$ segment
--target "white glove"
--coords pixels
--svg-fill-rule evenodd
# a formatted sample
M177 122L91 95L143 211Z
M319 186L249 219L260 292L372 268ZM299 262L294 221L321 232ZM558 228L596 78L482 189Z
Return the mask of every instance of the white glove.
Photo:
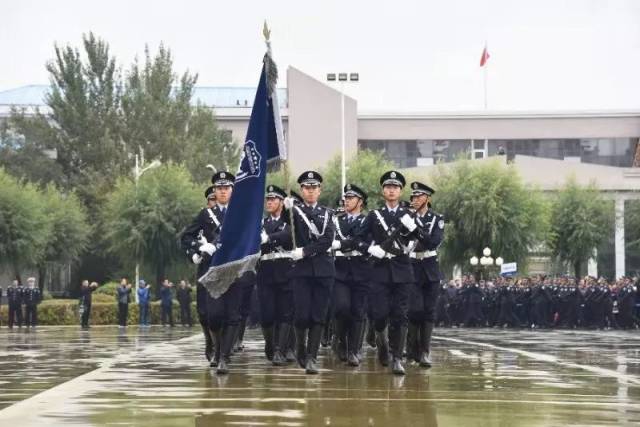
M207 253L211 257L216 250L217 249L216 246L210 243L207 243L200 246L199 251Z
M261 235L261 243L263 244L267 243L269 239L268 234L264 231L266 230L262 230Z
M197 265L201 263L203 259L202 258L199 254L193 254L192 258L191 258L193 263Z
M303 248L297 248L291 251L292 259L295 261L302 259L304 257Z
M205 237L201 235L200 237L199 235L198 241L200 245L203 245L208 243L208 241Z
M294 199L291 197L285 197L284 202L284 207L288 209L292 209L294 205Z
M381 259L385 257L386 253L379 245L371 245L368 249L368 253L377 258Z
M341 249L341 241L339 240L333 240L332 243L331 249L333 250L337 250Z
M411 232L413 232L417 227L416 223L415 225L415 220L408 214L404 214L400 219L401 223Z

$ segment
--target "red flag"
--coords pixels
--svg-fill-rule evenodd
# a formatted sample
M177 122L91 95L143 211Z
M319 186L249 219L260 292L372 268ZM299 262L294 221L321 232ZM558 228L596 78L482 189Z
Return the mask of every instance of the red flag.
M488 52L486 45L483 50L480 62L480 65L481 67L485 65L490 56Z

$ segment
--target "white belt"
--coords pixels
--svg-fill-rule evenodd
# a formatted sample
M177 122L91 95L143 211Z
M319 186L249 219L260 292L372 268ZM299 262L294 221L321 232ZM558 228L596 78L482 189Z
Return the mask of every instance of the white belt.
M279 259L291 259L291 253L289 252L283 252L285 253L279 252L275 252L271 253L265 254L260 257L260 261L265 261Z
M437 256L437 251L426 251L422 252L413 252L409 254L410 258L419 260L433 257Z
M352 250L352 251L345 252L337 251L333 254L337 257L347 257L358 256L362 256L362 253L356 250Z
M384 257L381 259L391 259L396 257L396 255L390 253L386 253Z

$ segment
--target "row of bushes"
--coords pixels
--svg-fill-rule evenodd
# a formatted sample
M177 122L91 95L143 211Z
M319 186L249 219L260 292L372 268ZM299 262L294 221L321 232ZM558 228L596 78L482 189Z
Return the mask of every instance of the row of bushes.
M78 325L80 322L79 305L79 301L75 299L54 299L43 301L38 307L38 325ZM90 324L95 325L114 325L118 323L118 307L112 296L108 296L109 302L103 301L105 295L100 298L94 298L91 310ZM150 324L161 324L161 312L160 301L155 301L150 303L149 308ZM128 320L128 324L135 324L139 323L139 308L137 304L129 303ZM172 306L173 318L175 323L179 323L180 308L178 303L174 302ZM8 317L8 307L4 304L0 309L0 316L4 324ZM191 310L192 320L197 323L196 305L194 301L191 305Z

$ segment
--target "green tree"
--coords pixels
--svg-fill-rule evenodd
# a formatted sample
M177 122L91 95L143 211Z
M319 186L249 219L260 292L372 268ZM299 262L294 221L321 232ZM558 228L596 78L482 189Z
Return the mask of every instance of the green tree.
M146 158L186 165L198 180L206 170L205 165L212 164L219 169L232 167L234 170L238 159L238 150L232 143L230 135L218 129L213 112L202 105L192 106L194 88L198 77L187 72L178 77L173 70L173 60L170 50L161 45L156 55L152 57L148 49L145 49L145 64L134 63L127 75L122 100L123 122L123 138L134 152L144 151Z
M347 161L346 179L348 183L352 183L363 189L368 194L368 206L375 208L382 203L381 190L379 182L380 176L388 170L395 169L394 165L390 161L386 160L382 154L371 151L365 150L360 152ZM342 192L341 181L341 160L340 156L335 156L320 172L324 178L323 191L321 195L321 202L327 206L331 207L335 207L337 199L341 196Z
M578 185L574 178L570 178L556 196L551 205L551 224L548 243L553 256L559 261L570 265L573 269L576 277L580 276L584 264L593 255L594 249L603 243L609 234L602 230L608 230L608 225L611 221L611 210L596 187L592 185L585 187Z
M0 169L0 263L10 268L19 280L23 268L34 267L43 259L52 231L52 223L45 208L42 203L41 195L34 185L19 180Z
M631 274L640 275L640 200L631 200L626 202L625 213L625 230L627 269Z
M472 256L480 256L484 247L490 247L495 257L500 256L507 262L518 262L520 271L526 268L527 255L532 248L544 239L544 235L547 224L547 209L543 198L539 192L525 185L514 167L495 161L486 163L469 160L459 160L452 164L438 166L433 173L432 180L436 193L433 200L434 210L444 215L447 222L445 237L440 258L444 266L450 268L454 265L466 266Z
M104 238L109 251L116 255L125 265L132 266L137 259L151 267L155 273L156 285L164 278L168 267L180 262L187 262L184 254L180 247L179 237L184 227L192 221L203 202L202 189L193 183L189 174L184 167L170 164L149 172L141 177L137 187L131 179L123 178L118 181L114 190L108 195L103 217L104 229Z
M41 192L41 207L46 212L51 225L51 232L41 261L38 265L40 285L41 289L49 264L67 264L77 262L87 247L91 229L89 225L86 210L77 196L73 193L62 194L54 185L50 184Z

